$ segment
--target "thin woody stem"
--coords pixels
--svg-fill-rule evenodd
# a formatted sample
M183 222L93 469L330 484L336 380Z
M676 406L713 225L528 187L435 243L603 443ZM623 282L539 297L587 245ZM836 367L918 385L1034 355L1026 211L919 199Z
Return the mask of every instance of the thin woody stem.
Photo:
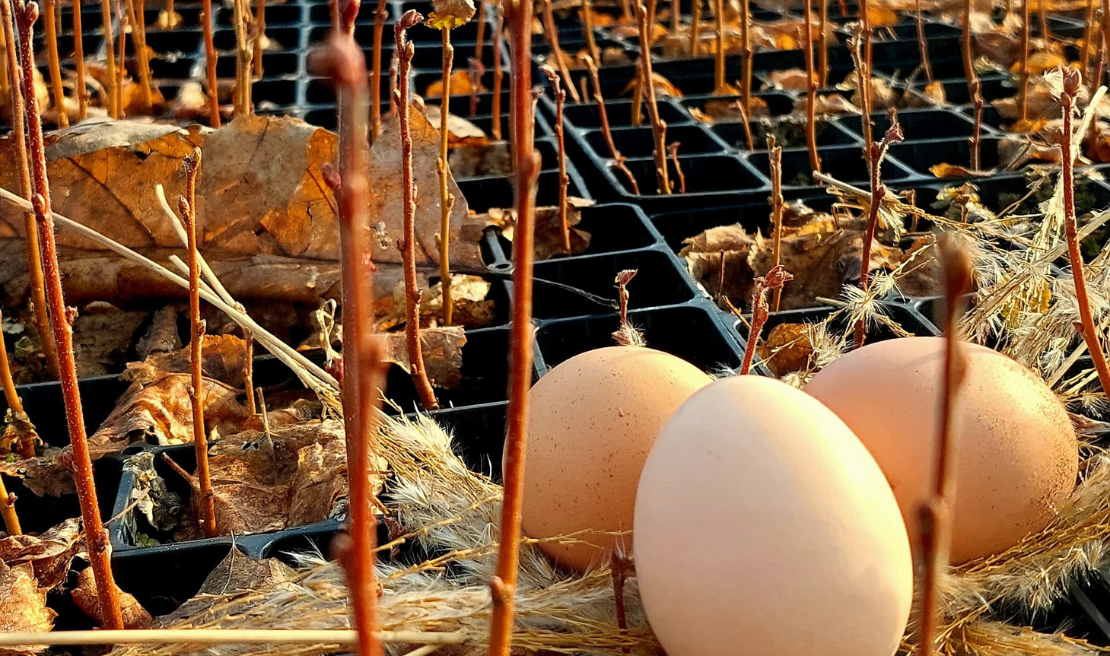
M108 82L107 89L107 105L109 116L119 120L121 109L118 105L117 82L117 64L115 56L115 42L113 34L113 22L110 5L110 0L101 0L101 18L104 34ZM124 66L123 62L119 62L120 66Z
M807 113L806 136L810 167L813 172L821 172L821 164L817 149L816 136L816 101L817 81L814 69L811 0L803 0L804 8L803 18L804 24L803 35L804 43L804 56L807 80Z
M634 0L634 6L638 27L641 46L640 67L642 92L646 93L648 110L654 139L654 156L657 176L661 194L667 195L671 194L666 157L665 141L666 123L660 118L653 81L647 11L641 0Z
M114 91L116 97L115 102L121 118L125 118L127 107L123 99L123 81L127 74L126 63L126 34L130 25L122 6L123 0L115 0L115 10L120 30L120 34L117 43L118 49L117 53L118 63L116 70L116 75Z
M568 217L568 191L569 179L566 166L566 155L563 124L563 114L566 97L566 92L561 87L559 78L552 69L545 66L540 69L549 80L555 93L556 109L555 125L554 129L558 147L559 187L559 199L558 204L559 220L564 251L567 255L571 255L570 231Z
M451 326L453 318L452 281L451 277L449 251L451 227L451 214L455 199L448 189L448 149L449 131L448 124L453 56L454 50L450 41L450 28L445 25L442 29L442 40L443 62L442 68L443 84L440 108L440 155L436 163L439 183L441 217L440 224L440 259L439 266L442 295L444 325Z
M957 245L952 235L946 235L940 242L941 266L945 274L945 335L943 392L940 414L936 461L934 466L933 485L930 499L919 508L924 566L921 590L919 652L922 656L933 656L936 647L935 640L940 580L945 567L951 528L951 508L955 481L952 471L952 456L955 437L955 401L964 377L965 357L960 342L958 321L962 313L961 298L971 288L972 270L971 257L965 248Z
M751 127L750 120L750 116L741 98L735 105L741 115L741 119L746 141L747 148L750 152L754 150L754 136Z
M981 93L980 82L974 67L974 58L972 44L971 24L972 0L964 0L962 16L962 51L963 63L968 80L969 92L975 111L975 128L970 139L971 161L971 168L977 171L980 167L980 141L981 117L984 103Z
M1095 40L1094 36L1098 27L1095 21L1095 14L1096 4L1095 0L1087 0L1086 11L1086 16L1084 36L1084 46L1081 55L1081 66L1080 71L1084 77L1090 76L1090 66L1092 45Z
M9 103L15 158L17 162L21 196L29 200L32 195L32 187L26 140L25 107L20 83L22 72L17 53L17 40L13 27L11 0L0 0L0 21L3 25L3 33L7 55L7 71L9 78ZM34 213L27 211L24 215L24 230L31 301L35 325L48 370L53 377L58 378L60 374L56 347L51 335L37 226Z
M1061 97L1064 125L1060 140L1062 151L1062 167L1064 216L1069 257L1080 316L1081 331L1096 370L1104 395L1110 396L1110 369L1100 339L1100 333L1093 318L1079 243L1074 193L1073 161L1074 153L1072 148L1073 118L1075 107L1075 98L1078 93L1081 79L1077 72L1070 70L1064 73L1064 91Z
M32 202L40 235L49 310L54 319L51 323L60 363L60 378L73 456L74 476L90 560L93 570L103 628L123 629L118 591L111 572L109 539L102 522L97 501L92 463L84 423L72 339L71 314L67 313L58 262L41 120L34 85L33 25L39 13L35 3L26 6L19 0L16 9L19 32L23 90L34 194Z
M820 0L819 5L819 23L818 46L819 57L818 68L818 83L821 88L826 88L828 85L828 71L829 67L828 58L829 53L827 35L828 0Z
M873 107L871 103L872 96L871 71L871 49L872 29L869 8L869 0L860 0L860 21L861 29L855 50L858 87L861 99L862 125L864 140L864 155L867 156L868 150L873 142L872 127L872 115Z
M772 187L771 201L772 207L773 244L772 259L772 266L778 266L781 262L781 244L784 200L782 192L782 148L776 145L773 137L768 137L769 159ZM781 302L781 287L775 289L773 297L773 311L779 311Z
M395 44L399 59L398 90L395 95L395 103L399 111L402 161L402 181L404 200L404 239L401 245L404 269L406 324L405 328L411 375L421 405L425 410L439 407L424 365L420 335L420 316L419 309L420 293L417 283L415 264L415 218L416 206L412 164L412 141L409 120L410 107L409 70L415 47L405 39L405 31L424 19L418 12L409 9L395 26Z
M591 0L582 0L582 6L580 10L580 15L585 39L587 46L587 54L597 62L601 61L600 52L595 39Z
M686 193L686 180L679 161L678 152L680 146L680 142L672 142L668 147L668 151L672 162L675 168L676 175L678 179L680 193Z
M929 49L926 37L926 30L923 15L921 0L915 0L915 17L916 29L919 51L925 76L928 83L932 83L934 79L929 54Z
M212 10L212 0L202 0L201 23L202 21L207 77L207 92L209 99L209 123L214 128L221 128L221 122L218 91L218 81L216 73L216 65L217 61L214 44L213 27L214 16Z
M725 73L725 47L724 30L725 26L724 19L724 0L715 0L714 7L714 14L716 46L714 56L715 67L714 72L714 94L728 94L729 91Z
M64 90L62 81L57 43L56 16L56 0L43 0L44 37L47 53L53 103L58 117L58 123L61 128L69 127L68 115L65 102Z
M691 57L696 58L700 56L700 33L702 9L702 0L692 0L691 27Z
M150 75L149 62L145 45L145 33L142 6L142 0L125 0L128 19L132 26L131 39L135 54L138 61L141 95L144 112L151 113L153 105L153 96L150 84Z
M552 0L542 0L542 15L544 27L544 33L552 50L552 55L555 59L558 70L563 79L566 90L574 103L579 103L581 100L570 76L566 61L566 55L560 46L558 32L553 17Z
M511 44L512 126L512 154L515 175L514 190L517 219L513 242L514 285L509 365L509 394L499 544L496 572L490 583L493 605L491 622L489 656L510 656L515 602L514 598L518 573L525 458L529 409L529 391L532 381L533 345L532 302L536 187L541 166L539 154L534 147L534 107L531 97L531 45L532 3L505 1L504 10L509 19Z
M370 138L371 142L375 141L381 132L381 87L382 51L385 23L388 13L388 0L379 0L376 7L373 31L373 41L372 60L370 74Z
M343 328L344 381L342 388L345 433L348 446L350 481L352 551L347 563L355 624L358 630L360 656L381 656L383 652L377 608L378 586L375 580L376 523L372 510L371 472L375 470L377 416L380 410L380 395L386 384L382 341L374 332L373 297L371 254L371 234L368 210L370 186L366 171L369 167L366 137L369 99L365 59L352 39L343 39L335 35L322 61L337 83L338 93L345 98L339 106L351 115L339 122L348 127L338 147L346 153L341 159L343 167L335 176L327 176L336 186L340 229L342 284L344 297Z
M860 288L866 293L869 288L870 260L872 245L878 224L879 211L887 193L887 189L881 179L882 162L890 144L902 141L902 132L896 116L892 113L891 118L891 125L881 143L872 143L869 149L869 166L871 190L871 199L869 207L867 224L863 237L860 270ZM854 333L854 344L857 349L864 344L867 329L862 318L856 322Z
M1028 120L1028 95L1030 78L1029 73L1029 63L1031 44L1031 23L1030 0L1022 0L1021 72L1021 80L1019 97L1020 111L1020 120L1024 126Z
M74 59L76 77L75 82L78 105L78 120L83 122L87 117L89 96L86 85L86 74L84 52L81 0L73 0L72 23L73 21Z
M6 532L10 535L22 535L21 525L14 504L14 495L10 494L6 488L3 480L3 476L0 476L0 517L3 520Z
M617 148L613 139L604 99L601 90L597 66L592 58L586 57L582 59L587 68L593 89L593 95L597 105L602 132L611 155L615 161L614 166L625 174L631 185L634 195L640 194L637 182L634 176L624 163L625 159Z
M262 58L263 54L263 46L267 38L265 34L266 26L265 18L266 0L256 0L255 5L255 14L254 19L255 23L253 43L253 55L254 69L253 74L256 79L261 79L264 75Z
M779 289L793 278L781 264L777 264L770 269L766 275L755 279L752 292L752 313L751 326L741 367L739 371L739 375L747 375L750 371L754 354L762 329L768 318L770 310L767 300L767 293L772 290Z
M495 140L502 140L502 133L501 117L502 113L501 103L503 79L503 69L501 53L504 24L504 15L501 3L495 0L495 12L496 16L494 33L492 39L492 45L494 53L493 91L492 98L492 135Z
M198 255L196 201L195 189L200 167L200 149L195 149L191 157L184 160L186 179L186 196L178 200L188 240L190 327L191 387L189 393L192 412L194 447L197 463L197 476L201 496L200 503L203 529L206 537L214 537L218 534L217 529L212 486L208 461L208 447L204 416L203 339L205 332L205 323L200 317L200 268Z
M751 114L751 97L753 62L753 51L750 31L751 15L750 0L740 0L740 24L741 32L742 76L740 94L744 113L748 118Z

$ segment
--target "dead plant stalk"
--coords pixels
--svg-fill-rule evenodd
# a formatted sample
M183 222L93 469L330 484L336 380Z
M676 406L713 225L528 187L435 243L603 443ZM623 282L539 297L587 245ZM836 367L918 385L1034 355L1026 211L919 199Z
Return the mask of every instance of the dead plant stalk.
M490 584L493 605L490 632L489 656L510 656L519 561L524 465L529 408L529 391L532 381L532 350L533 344L532 303L536 186L541 166L539 153L534 149L534 107L531 97L531 74L532 2L505 0L504 11L508 16L510 28L512 127L512 154L515 175L514 188L517 223L513 238L514 284L509 367L509 395L503 493L497 566Z
M118 103L117 82L117 63L115 57L115 42L113 32L113 22L111 11L110 0L101 0L101 12L102 28L104 32L107 74L108 79L107 92L107 105L109 116L115 119L119 119L121 115L121 108ZM123 62L119 62L119 66L124 66Z
M784 198L782 192L782 148L775 144L774 136L768 137L769 165L771 175L772 189L771 199L772 209L773 242L772 267L781 264L781 245ZM773 298L773 311L779 311L781 302L781 287L775 287Z
M253 74L256 79L261 79L263 76L263 64L262 57L265 46L268 40L265 34L266 26L265 12L266 6L266 0L256 0L255 7L253 45L253 55L254 69ZM254 394L248 394L250 397Z
M344 98L339 106L347 115L338 122L348 128L340 135L341 169L329 171L327 177L337 196L340 230L343 301L343 348L344 376L342 390L345 432L348 448L350 480L352 550L346 560L355 621L358 631L360 656L382 656L382 642L378 636L377 589L375 574L376 522L373 517L370 478L376 451L376 433L381 391L386 386L382 339L374 332L372 272L372 237L368 212L370 185L367 173L369 166L366 140L369 98L365 60L354 40L335 35L321 58L325 69L336 82L338 93ZM356 0L345 4L358 6Z
M558 205L561 234L564 250L567 255L571 255L570 232L568 218L568 192L569 178L567 174L565 145L563 125L563 113L566 97L566 91L561 87L559 77L550 67L544 66L540 70L548 79L554 91L556 104L555 133L558 146L559 186L559 198Z
M816 136L816 102L817 80L815 74L813 56L813 43L811 5L812 0L803 0L804 6L803 20L804 22L803 37L805 41L804 48L804 56L806 72L807 92L807 108L806 137L810 168L814 172L820 172L821 164L817 149Z
M752 295L752 316L750 332L739 374L746 375L750 372L755 350L761 331L769 315L770 309L767 299L767 292L772 290L781 289L783 285L794 278L781 264L775 264L764 277L759 277L754 280Z
M61 74L57 40L56 17L56 0L43 0L44 33L53 102L59 127L64 128L69 126L68 116Z
M969 86L969 97L971 98L974 110L974 129L970 141L971 169L978 171L980 167L980 137L982 117L984 102L981 92L981 85L974 67L974 56L972 46L971 24L972 0L964 0L962 16L962 46L963 63Z
M542 12L544 33L552 50L552 56L563 79L565 90L570 96L574 103L580 103L581 99L574 86L567 66L566 55L560 45L558 31L553 18L552 0L542 0Z
M38 6L34 3L24 6L22 0L17 0L16 12L18 20L23 90L34 194L32 201L42 248L46 287L53 334L59 357L62 390L73 457L74 475L86 538L89 557L93 568L103 626L108 629L123 629L118 591L113 578L110 561L110 544L98 508L92 464L85 429L73 349L71 320L76 316L66 308L59 270L41 121L34 86L33 26L38 17Z
M36 436L32 425L25 411L14 381L6 348L0 334L0 384L2 384L5 399L8 405L7 430L14 430L16 437L15 445L23 458L33 458L35 454L35 446ZM0 490L0 497L6 498L7 493ZM0 314L0 323L3 319L2 312ZM9 534L14 532L9 529Z
M17 53L17 40L14 30L11 0L0 0L0 14L7 57L7 71L9 78L9 105L15 157L17 163L21 196L29 200L32 195L32 186L26 139L25 107L20 81L23 76ZM33 210L24 213L24 232L32 309L34 321L49 373L57 379L60 375L56 346L50 336L51 330L43 276L37 224Z
M594 60L589 57L583 57L591 81L594 98L598 108L600 123L607 146L614 161L613 166L622 172L628 179L634 195L639 195L639 188L635 177L625 164L625 159L617 148L613 139L604 98L602 94L597 66Z
M753 50L751 40L750 27L751 17L750 0L740 0L740 20L742 57L743 67L740 93L745 118L745 122L747 126L747 117L751 117L751 94L753 63Z
M130 22L132 26L131 35L132 43L138 63L140 82L140 87L143 109L148 113L152 111L153 105L153 94L151 86L151 78L148 53L146 47L144 10L145 6L143 0L125 0L127 4L127 10Z
M220 108L218 90L218 81L216 71L217 60L214 46L212 0L202 0L201 20L203 32L207 79L207 91L209 102L209 123L214 128L221 128ZM109 0L101 0L107 4Z
M442 294L443 320L445 325L452 326L453 312L452 285L449 255L451 214L455 199L448 189L448 157L449 127L448 123L451 92L451 77L454 50L450 38L450 26L444 25L439 28L442 33L442 93L440 101L440 153L436 163L439 184L440 206L440 259L439 266Z
M916 31L920 55L922 60L922 64L927 83L933 83L933 75L929 55L929 49L926 37L925 26L921 0L915 0L915 17Z
M420 291L417 284L415 264L415 218L416 206L412 164L412 141L409 120L410 107L409 68L416 49L405 37L405 31L423 20L423 16L414 10L408 10L395 26L396 51L399 57L398 89L395 95L395 103L399 111L402 160L402 182L404 198L404 237L401 246L403 260L406 301L406 338L412 379L423 409L433 409L439 407L424 366L420 336Z
M1072 141L1075 100L1081 86L1081 75L1073 69L1067 69L1063 71L1064 78L1061 99L1063 114L1063 129L1060 136L1063 188L1064 218L1069 257L1080 318L1081 333L1086 343L1105 396L1110 394L1110 371L1092 313L1078 237L1078 230L1075 206L1073 159L1074 154Z
M385 24L388 13L388 0L379 0L376 6L373 30L373 39L372 60L370 74L370 101L371 105L370 128L371 142L375 141L381 133L381 87L382 49Z
M252 112L252 70L253 46L248 34L248 25L251 21L249 6L249 0L233 0L233 21L236 44L236 77L235 94L236 98L235 111L235 116L249 116Z
M878 224L879 212L887 191L881 180L882 162L890 144L902 142L903 134L895 114L891 113L891 125L880 143L872 143L869 150L869 160L871 196L866 227L862 240L862 248L860 270L860 288L866 293L869 288L870 259L872 246ZM857 349L863 345L866 335L865 319L861 318L857 322L854 329L854 344Z
M81 0L73 0L72 22L73 34L74 63L76 76L75 81L76 92L78 103L78 120L82 121L87 118L89 97L86 82L86 75L84 51Z
M502 112L501 102L503 83L503 69L501 53L504 27L504 14L501 2L495 0L494 5L496 17L494 24L495 28L492 39L492 49L497 54L493 57L494 63L492 104L492 123L491 130L494 140L502 140L502 122L501 118Z
M672 190L669 182L665 143L666 123L660 118L653 79L651 59L651 46L648 17L648 13L641 0L633 0L641 47L640 66L640 83L642 87L641 94L646 92L648 109L654 140L654 156L659 187L659 194L670 195ZM640 98L640 93L633 97Z

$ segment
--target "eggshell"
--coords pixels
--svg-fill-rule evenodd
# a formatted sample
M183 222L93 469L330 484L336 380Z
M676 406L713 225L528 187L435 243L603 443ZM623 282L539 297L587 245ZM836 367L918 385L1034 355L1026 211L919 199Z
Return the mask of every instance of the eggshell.
M843 422L813 398L776 380L752 375L718 381L693 395L664 426L644 466L639 483L635 514L634 556L641 597L650 625L669 656L800 656L892 656L900 643L911 607L913 579L910 547L895 499L875 461Z
M605 560L619 538L599 533L631 530L636 487L642 465L662 424L685 399L712 380L708 375L678 357L652 349L622 346L591 350L561 363L537 382L530 391L531 408L526 456L522 518L524 534L534 538L554 537L586 530L591 532L575 537L586 544L543 543L541 548L563 566L580 572Z
M967 373L958 398L954 423L956 437L953 461L956 484L950 559L956 563L1000 552L1047 525L1073 490L1078 470L1078 443L1067 413L1042 380L1020 364L993 350L977 345L966 345ZM840 357L814 376L804 390L825 404L852 428L880 464L895 493L916 548L919 532L918 510L930 495L934 473L942 384L944 338L904 338L874 343Z

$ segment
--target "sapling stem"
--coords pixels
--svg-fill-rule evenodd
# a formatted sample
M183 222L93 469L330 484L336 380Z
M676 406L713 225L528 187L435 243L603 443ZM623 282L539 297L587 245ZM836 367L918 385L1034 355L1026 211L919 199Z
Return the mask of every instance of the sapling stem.
M781 244L784 200L782 192L782 148L777 145L773 136L769 136L768 141L770 174L772 185L771 203L772 207L773 248L772 255L772 267L781 265ZM780 309L781 297L781 287L776 287L773 293L773 309L776 313Z
M247 401L248 412L252 415L256 414L257 410L253 383L253 363L254 337L251 331L245 329L245 360L244 385Z
M478 0L477 11L477 30L475 48L473 57L481 62L483 56L486 25L486 15L487 9L486 0Z
M44 37L47 53L53 103L57 114L58 125L63 128L68 127L69 123L62 80L57 42L56 19L56 0L43 0L43 11Z
M0 476L0 516L3 520L6 532L10 535L22 535L21 527L15 507L15 495L8 492L3 480L3 476Z
M542 17L545 36L552 50L552 54L559 72L563 79L565 92L569 94L573 102L577 104L581 101L571 79L567 65L565 52L561 48L557 29L554 20L551 0L542 0Z
M754 150L754 137L750 123L750 116L744 106L743 99L735 102L735 106L740 114L746 142L747 148L750 152Z
M514 191L517 220L513 242L513 284L515 292L512 307L509 371L509 398L504 463L504 478L497 566L490 585L493 604L489 656L510 656L519 558L525 451L527 438L529 410L529 392L532 382L533 344L532 303L536 188L541 167L540 157L534 146L534 106L531 99L531 50L532 2L504 2L510 25L512 105L512 156L515 176Z
M957 243L958 237L950 234L943 236L939 244L941 266L944 276L945 305L944 316L945 341L943 390L941 402L936 460L934 464L931 497L918 509L921 526L921 550L924 563L920 610L919 654L929 656L934 654L940 580L947 563L947 557L951 536L951 511L955 490L952 455L955 449L955 403L964 378L966 362L959 334L959 319L962 313L962 297L970 290L973 273L971 254L966 246Z
M587 56L582 58L587 69L591 82L595 101L597 105L602 132L611 155L614 160L614 167L621 171L629 180L634 195L639 195L639 188L635 177L625 164L625 159L617 148L613 139L604 98L602 94L597 67L593 59Z
M197 478L199 483L202 526L206 537L214 537L218 534L214 506L214 498L208 461L208 447L204 416L203 346L203 337L205 333L205 323L200 317L200 268L198 255L196 202L195 189L201 161L199 148L184 160L186 178L186 195L179 198L179 207L188 239L188 256L189 278L191 385L189 392L192 414L194 446L197 463Z
M828 49L827 30L828 0L819 0L819 21L818 50L819 54L818 71L819 86L825 89L828 85L828 57L829 53Z
M182 17L176 13L174 0L165 0L164 12L166 16L164 25L166 29L173 30L182 22Z
M110 543L99 512L92 463L85 430L73 348L71 318L75 316L67 312L59 269L41 120L34 85L33 25L38 16L38 6L34 3L24 6L22 0L16 2L22 71L22 84L34 193L32 201L40 238L51 324L60 362L60 379L73 455L74 477L86 537L88 554L93 569L103 627L109 629L123 629L118 591L112 575L110 560Z
M501 103L503 79L503 68L501 55L504 26L504 16L502 4L495 0L494 7L496 16L494 33L492 37L492 45L494 52L493 92L492 97L492 123L491 130L494 140L502 140L502 110Z
M714 94L727 95L729 91L725 71L724 11L724 0L715 0L714 7L714 14L716 47L714 55L715 72Z
M6 348L0 335L0 379L10 415L11 424L18 437L15 444L22 458L33 458L35 454L35 445L37 438L34 428L25 412L14 381ZM0 496L6 497L6 492L0 492ZM0 321L2 321L2 313L0 313ZM10 529L8 533L14 533Z
M102 27L104 34L108 83L107 87L107 105L109 116L119 120L121 109L118 104L116 60L115 55L115 42L113 34L113 22L110 5L110 0L101 0L101 13ZM119 65L124 66L122 60Z
M561 88L559 77L550 67L545 65L540 70L548 79L554 90L556 108L555 125L554 129L558 147L559 185L559 199L558 203L560 227L564 251L567 255L571 254L570 234L567 201L569 178L566 171L566 156L563 123L563 112L567 93Z
M805 41L804 48L807 88L807 110L806 137L810 168L814 172L820 172L821 166L817 148L816 133L816 101L817 81L814 70L811 4L812 0L803 0L804 8L803 18L804 22L803 37Z
M785 283L794 278L780 263L771 268L765 276L756 278L753 283L752 300L752 316L750 332L739 374L744 375L749 374L755 350L761 331L769 316L770 308L767 298L767 292L773 290L780 290Z
M372 238L368 213L370 185L367 173L369 162L366 140L369 98L365 60L353 39L335 35L319 61L337 82L337 92L345 98L338 106L349 115L339 122L347 127L338 146L345 154L340 160L343 168L325 176L335 187L339 213L343 299L343 346L344 380L342 388L345 433L348 450L352 548L346 560L355 622L358 631L360 656L381 656L384 648L377 634L379 627L377 607L378 586L375 581L376 522L373 516L371 475L376 447L377 416L379 412L381 391L386 386L382 339L374 333L372 270Z
M1023 126L1027 125L1028 119L1029 62L1030 54L1030 35L1031 29L1030 0L1022 0L1022 28L1021 51L1021 80L1019 96L1020 112L1020 121Z
M385 23L388 13L388 0L378 0L375 12L373 31L373 41L372 60L370 74L370 102L371 106L370 123L370 142L376 141L381 132L381 87L382 51Z
M931 84L934 79L929 54L929 49L927 40L921 0L915 0L915 18L917 38L920 56L922 61L922 65L927 82Z
M265 18L266 0L256 0L255 7L253 43L253 57L254 69L253 74L256 79L261 79L264 73L262 55L267 38L265 34L266 25Z
M744 115L749 118L751 114L751 96L753 61L754 54L751 41L750 26L751 19L750 0L740 0L740 18L742 69L742 75L740 93ZM744 122L747 124L747 117Z
M209 99L209 122L212 127L218 129L221 125L220 109L218 91L218 81L216 71L217 60L214 46L212 0L202 0L202 7L200 19L202 24L207 76L207 92Z
M640 66L640 77L643 87L642 92L646 92L648 109L654 140L654 156L659 187L661 194L669 195L671 191L668 175L665 144L666 123L660 117L656 100L656 95L653 81L650 46L648 16L642 0L634 0L635 10L641 47Z
M692 0L691 27L691 57L696 58L700 56L700 34L702 10L702 0Z
M628 325L628 308L630 295L626 287L639 271L631 269L619 271L616 277L616 282L618 286L618 293L619 315L621 325Z
M479 103L479 83L485 71L484 67L478 58L470 58L468 61L468 72L470 83L470 98L469 109L470 119L476 117Z
M75 82L78 105L78 121L87 119L89 95L86 85L86 74L84 53L81 0L73 0L73 21L74 60L76 77Z
M675 171L678 178L680 193L686 194L686 181L678 156L678 151L680 146L680 142L672 142L668 147L668 151L672 162L675 168Z
M870 257L874 238L877 228L880 209L887 192L886 188L881 179L882 162L890 145L903 141L903 134L896 115L892 112L891 117L891 124L881 142L871 144L869 151L869 167L871 190L871 197L866 228L862 238L862 247L860 271L860 288L866 293L869 288ZM865 319L861 318L855 324L854 341L856 349L863 345L866 335Z
M1095 0L1087 0L1086 7L1086 16L1084 36L1084 45L1081 54L1081 66L1080 71L1084 77L1089 77L1091 72L1090 68L1091 52L1097 28L1095 21Z
M642 123L643 85L643 75L642 68L638 66L632 84L632 91L631 98L632 102L631 109L631 124L638 128Z
M971 168L977 171L980 167L979 149L981 125L981 117L984 103L981 93L980 82L974 67L974 58L972 44L971 24L972 0L963 0L962 25L962 49L963 63L968 80L969 94L975 111L975 126L970 141Z
M580 11L584 34L587 46L587 52L592 59L597 62L601 62L600 52L596 43L594 32L592 9L591 0L582 0L582 6Z
M9 78L8 70L9 66L8 43L4 29L0 26L0 44L3 48L2 54L4 61L4 66L0 67L0 99L7 99L10 93Z
M125 118L127 107L123 99L123 82L127 74L126 61L126 35L129 28L129 23L125 13L122 8L122 0L115 0L115 9L120 32L117 42L118 50L118 65L116 69L115 88L115 102L121 118Z
M1110 369L1100 339L1100 333L1093 318L1080 248L1075 205L1072 138L1073 134L1073 115L1075 111L1075 100L1081 86L1081 74L1073 69L1063 69L1063 92L1061 96L1063 115L1063 129L1060 136L1062 171L1064 216L1069 259L1076 293L1076 298L1081 320L1079 326L1100 381L1104 395L1110 396Z
M151 88L149 62L146 52L143 4L142 0L125 0L129 23L132 24L131 39L135 54L138 63L141 95L144 112L151 113L153 105L153 96Z
M419 311L420 293L417 283L415 261L415 235L416 191L413 179L412 158L412 141L409 120L410 109L409 68L416 49L405 37L405 31L423 20L423 16L414 10L408 10L395 26L395 45L399 59L398 88L394 99L399 112L402 161L402 182L404 198L404 237L401 247L403 260L406 301L406 324L405 329L411 376L421 405L425 410L439 407L425 369L420 338L420 315ZM446 104L440 108L445 112Z
M249 0L233 0L233 23L236 42L235 116L249 116L252 112L252 69L253 45L248 33L248 25L251 20L249 8Z
M6 70L10 81L8 90L15 159L17 163L21 196L29 200L33 194L26 138L25 107L21 86L22 72L17 53L17 39L14 29L11 0L0 0L0 15L7 56ZM32 309L35 325L48 370L53 377L58 378L60 374L56 347L51 335L37 226L34 213L30 211L24 214L24 231Z
M450 41L450 27L442 26L442 75L443 83L440 110L440 155L436 162L439 186L440 204L440 259L439 266L442 295L443 321L446 326L452 325L453 313L452 285L449 254L451 214L455 199L448 189L448 150L449 132L448 123L450 99L451 74L454 50Z
M860 0L860 24L861 28L858 45L859 51L856 65L858 74L859 90L862 106L862 124L864 140L864 152L866 157L868 149L873 142L872 127L872 86L871 82L872 72L872 45L873 31L869 8L869 0Z

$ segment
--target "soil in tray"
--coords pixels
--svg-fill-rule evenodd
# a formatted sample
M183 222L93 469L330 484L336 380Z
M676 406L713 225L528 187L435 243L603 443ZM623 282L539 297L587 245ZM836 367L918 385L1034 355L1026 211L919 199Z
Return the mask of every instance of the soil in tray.
M725 155L709 156L680 156L681 173L685 177L687 194L696 194L702 192L732 192L760 190L769 186L768 181L750 168L740 158ZM660 196L654 159L627 160L626 165L636 179L641 196ZM631 194L632 190L627 178L615 171L610 170L609 174L614 178L627 194ZM673 162L668 157L668 171L677 193L680 188L680 181Z

